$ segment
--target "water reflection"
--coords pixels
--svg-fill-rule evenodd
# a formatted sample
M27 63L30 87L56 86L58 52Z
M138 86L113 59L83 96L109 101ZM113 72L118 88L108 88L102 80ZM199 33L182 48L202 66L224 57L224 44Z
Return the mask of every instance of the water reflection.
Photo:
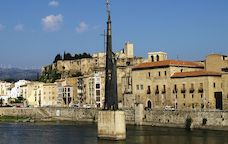
M0 126L0 137L1 135L0 143L21 144L21 143L26 144L62 144L80 143L81 144L135 144L228 144L228 132L220 131L197 130L189 131L185 131L184 129L170 128L162 128L146 126L142 126L138 127L134 126L127 126L127 139L124 141L117 141L97 140L97 133L96 124L80 123L58 123L20 124L5 124L1 123Z

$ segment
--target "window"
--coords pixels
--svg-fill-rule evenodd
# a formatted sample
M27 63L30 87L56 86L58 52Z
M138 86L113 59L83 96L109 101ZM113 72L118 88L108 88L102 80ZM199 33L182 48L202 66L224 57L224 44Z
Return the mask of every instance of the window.
M192 98L194 98L194 94L192 94Z
M183 72L183 69L179 70L182 72Z
M159 55L157 55L156 58L157 61L159 61Z
M173 93L177 93L177 85L175 84L174 86Z
M166 70L164 73L165 77L167 74Z
M139 85L136 85L137 90L139 90Z
M192 103L192 107L194 110L194 103Z
M159 86L157 84L156 87L155 94L159 94Z
M141 85L141 90L143 90L143 85Z
M194 84L192 83L189 91L190 93L194 93Z
M99 89L100 88L100 84L96 84L96 88Z
M186 96L185 95L184 93L183 96L184 100Z
M163 89L162 93L166 93L166 85L163 85Z
M214 82L213 85L214 89L216 86L216 84Z
M150 94L151 93L150 86L148 86L147 90L147 94Z
M186 91L185 84L182 84L182 86L181 93L185 93Z
M151 73L149 71L148 74L149 78L151 75Z
M185 103L183 103L183 106L185 106Z
M96 90L96 95L99 96L100 96L100 90Z
M96 97L96 101L100 101L100 97Z
M155 57L151 56L151 61L154 62L154 58Z
M159 78L161 75L160 70L158 73Z

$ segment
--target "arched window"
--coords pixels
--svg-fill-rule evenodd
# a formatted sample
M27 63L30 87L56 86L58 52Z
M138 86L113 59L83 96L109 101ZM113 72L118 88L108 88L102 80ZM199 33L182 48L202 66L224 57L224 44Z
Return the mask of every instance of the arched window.
M157 55L156 58L157 61L159 61L159 55Z
M150 100L147 102L147 107L151 109L152 108L152 104Z
M152 54L151 59L151 61L154 62L154 56Z

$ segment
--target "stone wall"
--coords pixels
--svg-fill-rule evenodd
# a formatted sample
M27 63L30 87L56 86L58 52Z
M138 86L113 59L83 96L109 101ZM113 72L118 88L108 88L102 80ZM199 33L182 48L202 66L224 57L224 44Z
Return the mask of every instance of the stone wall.
M12 116L24 116L33 117L35 119L40 119L44 117L44 115L42 115L39 111L38 112L36 108L0 108L0 116L5 116L3 115Z
M178 127L182 127L183 129L186 125L187 119L191 119L192 122L191 125L192 128L197 128L216 129L221 129L228 130L228 112L222 111L145 111L145 113L143 121L143 125L163 126Z
M228 130L228 111L175 111L143 110L142 122L137 122L137 124L156 126L177 127L185 128L187 119L191 119L192 123L191 124L191 128L213 129L222 130ZM38 120L41 119L50 118L53 120L61 120L80 121L84 121L97 122L98 118L98 111L100 110L94 109L89 109L67 108L0 108L0 115L21 116L28 116ZM126 124L136 124L136 120L139 115L134 109L124 109L125 113ZM137 111L140 112L142 111Z

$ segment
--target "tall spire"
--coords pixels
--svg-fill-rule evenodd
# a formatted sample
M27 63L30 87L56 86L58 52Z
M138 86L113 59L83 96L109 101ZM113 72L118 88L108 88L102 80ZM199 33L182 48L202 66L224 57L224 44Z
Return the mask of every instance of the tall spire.
M106 0L106 8L108 16L109 18L110 14L110 1L108 0Z
M106 46L106 60L105 77L105 96L104 109L111 110L117 110L118 108L117 91L117 86L116 69L116 62L114 53L112 51L112 34L111 23L110 8L110 4L109 0L106 0L106 4L108 17L107 24L107 32L106 37L107 35Z

